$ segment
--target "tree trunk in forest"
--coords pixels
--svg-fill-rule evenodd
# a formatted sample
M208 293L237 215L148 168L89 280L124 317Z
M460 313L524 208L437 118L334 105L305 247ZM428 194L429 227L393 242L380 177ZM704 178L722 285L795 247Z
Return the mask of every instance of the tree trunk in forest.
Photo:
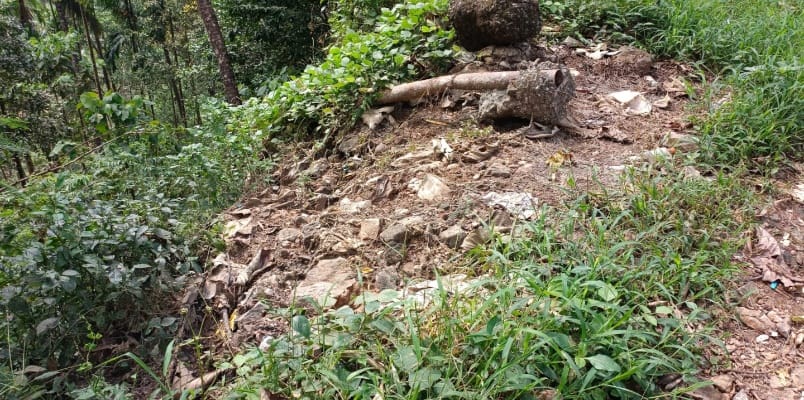
M241 104L233 71L230 62L216 14L211 4L210 0L197 0L199 12L204 23L205 28L208 34L209 40L217 59L224 88L226 100L231 104L237 105Z
M18 0L19 12L19 17L21 25L28 30L29 35L33 35L35 31L33 23L33 17L31 13L24 0Z
M27 183L27 177L23 167L22 161L18 153L14 152L12 156L18 175L19 179L19 183L24 187Z
M163 43L163 48L164 58L169 70L169 84L175 104L178 108L180 119L184 126L186 126L186 110L183 97L178 85L170 54L170 52L167 47L167 43ZM174 109L174 121L175 119L175 107Z
M103 96L103 91L100 80L97 65L95 54L94 47L92 43L90 29L86 16L82 7L81 11L82 21L90 55L94 78L99 96L102 98Z
M26 152L25 155L25 161L28 171L28 175L33 175L35 172L35 166L30 152Z
M66 33L69 29L69 26L66 11L66 7L62 0L55 0L55 7L58 18L59 30Z
M104 62L102 66L102 70L104 78L108 91L117 91L111 79L111 75ZM96 32L92 36L94 37L96 50L97 50L97 54L103 58L103 49L101 41L99 36ZM91 42L89 46L92 46Z
M139 53L139 49L137 37L136 31L137 32L139 31L137 19L137 16L133 8L130 0L125 0L124 4L126 16L130 29L131 27L132 33L130 39L132 47L132 52L135 54Z

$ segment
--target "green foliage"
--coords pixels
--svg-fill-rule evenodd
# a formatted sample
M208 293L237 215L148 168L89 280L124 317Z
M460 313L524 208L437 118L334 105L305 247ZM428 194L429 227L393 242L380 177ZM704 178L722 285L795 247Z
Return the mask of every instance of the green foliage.
M118 93L114 92L108 93L102 98L96 92L85 92L80 97L79 110L82 110L86 119L94 126L96 130L102 134L115 129L133 125L137 121L140 111L144 104L143 98L136 96L130 100L126 100Z
M252 88L258 88L284 68L295 72L302 69L320 55L327 27L320 0L248 0L228 0L221 3L219 8L223 27L228 40L227 46L236 75L240 83Z
M380 91L391 83L410 79L439 70L451 57L451 32L443 29L447 2L443 0L418 0L396 5L393 9L384 9L371 32L349 32L337 43L330 47L323 62L315 66L308 66L300 76L283 84L261 100L252 99L244 104L235 115L235 128L244 131L256 129L274 136L280 135L302 137L312 133L321 136L351 125L370 104Z
M691 2L679 0L648 1L644 0L612 0L580 1L571 0L542 2L549 18L564 25L569 31L587 35L595 34L600 39L637 41L655 54L690 61L723 75L725 83L730 86L730 100L701 123L705 146L701 151L706 162L719 167L745 167L767 173L774 173L790 159L801 160L804 150L804 68L799 54L804 42L804 32L799 23L804 17L804 8L789 2L768 3L764 1L748 0L726 3L717 1Z
M800 161L804 152L804 67L800 53L804 40L804 31L800 22L804 17L804 8L784 2L770 4L754 0L743 0L726 6L712 1L695 6L683 1L669 1L665 4L667 25L646 31L643 39L649 47L660 54L677 55L703 62L724 73L726 82L734 88L731 98L704 123L702 128L707 140L704 155L708 162L722 166L743 165L773 174L789 157Z
M328 20L331 27L331 33L336 38L340 38L344 35L350 32L355 32L370 31L381 14L384 8L391 8L396 4L405 2L400 0L341 0L327 5L332 8L329 12L329 16Z
M24 364L69 366L80 360L89 366L95 363L90 350L99 338L97 331L108 337L123 332L137 337L146 349L154 347L171 335L176 326L176 318L159 315L159 300L181 284L188 271L201 271L196 255L205 246L216 245L205 232L213 215L233 202L243 192L245 179L270 166L256 158L260 144L260 137L229 135L221 125L211 125L203 129L182 130L152 122L138 126L109 145L100 154L83 160L84 168L68 169L49 178L37 181L24 190L8 190L1 195L0 226L0 309L7 317L0 321L0 328L8 334L1 339L0 364L21 368ZM212 104L210 111L226 114L226 108Z
M711 317L702 307L719 298L734 269L729 257L741 244L729 235L746 227L738 221L749 215L750 197L728 178L687 180L679 170L634 172L623 184L621 191L582 195L562 209L542 208L539 220L518 227L521 237L516 240L497 240L487 248L475 249L466 268L481 276L460 292L440 289L428 307L393 290L361 295L355 301L363 310L346 307L309 318L296 309L283 311L291 332L272 341L265 351L254 349L231 360L241 379L229 399L259 399L259 389L287 398L400 399L456 398L479 399L535 399L546 389L556 390L562 399L640 399L661 393L655 382L666 373L683 373L688 379L695 377L700 360L699 346L713 340L706 329L688 330L688 325L707 326Z

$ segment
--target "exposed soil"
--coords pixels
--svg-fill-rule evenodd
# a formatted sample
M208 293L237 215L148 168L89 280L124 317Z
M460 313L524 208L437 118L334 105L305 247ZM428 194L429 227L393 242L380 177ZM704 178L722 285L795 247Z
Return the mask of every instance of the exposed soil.
M183 300L187 305L202 297L209 306L206 330L214 333L208 346L226 352L260 344L265 337L276 336L286 329L283 321L267 318L267 307L284 307L306 295L332 306L344 305L357 292L397 288L432 277L435 268L442 274L455 273L455 260L482 237L483 225L493 225L503 229L528 213L484 204L490 192L517 194L519 199L533 198L533 208L543 204L557 205L578 195L617 182L626 164L648 160L644 153L666 145L677 157L696 148L688 122L688 98L680 79L694 82L690 67L671 61L649 63L641 55L594 60L564 46L535 52L576 70L577 97L570 103L570 115L584 129L583 133L560 131L551 137L532 141L522 134L529 121L499 121L492 125L477 124L477 107L472 93L452 93L413 108L399 105L373 130L363 125L344 136L326 158L314 159L304 144L288 150L274 177L276 184L246 199L227 213L227 251L216 258L216 265ZM760 332L733 318L723 327L729 332L724 349L711 349L731 369L704 371L718 376L720 389L695 395L707 399L798 399L804 388L801 338L804 334L801 324L790 323L790 316L804 314L803 298L782 286L773 289L755 275L761 271L748 271L745 282L756 289L742 301L742 306L789 323L783 334L775 324ZM782 255L793 274L804 276L803 204L783 198L764 213L763 226L781 242ZM640 91L654 106L648 115L628 115L623 105L606 98L609 93L625 90ZM494 70L514 63L492 57L467 64L466 70ZM756 337L763 334L770 336L760 343ZM444 152L441 138L452 150Z

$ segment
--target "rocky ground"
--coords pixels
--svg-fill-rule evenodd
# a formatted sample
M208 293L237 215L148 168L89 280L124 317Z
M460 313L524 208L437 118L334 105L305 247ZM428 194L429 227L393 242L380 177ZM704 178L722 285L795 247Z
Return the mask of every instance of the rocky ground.
M590 48L570 40L551 49L492 48L483 50L456 69L466 71L514 69L539 56L565 64L574 70L577 94L570 104L570 116L581 129L528 126L528 121L499 121L489 125L477 119L477 94L469 92L451 92L413 106L402 105L366 113L365 123L340 139L336 149L323 158L313 158L313 151L301 144L287 151L273 178L276 184L250 196L228 211L225 233L228 249L215 257L214 266L183 299L187 304L202 298L219 319L206 323L216 348L234 350L246 346L258 346L266 338L287 330L282 320L268 318L267 307L285 307L311 297L324 306L342 306L360 291L425 287L436 271L447 276L460 274L458 259L466 251L485 240L488 225L506 233L519 220L531 218L541 204L557 205L578 195L618 181L626 165L649 162L658 157L682 157L696 148L696 139L688 121L691 112L689 95L697 91L690 67L671 61L653 62L646 53L626 48L614 53L602 46ZM804 265L804 207L793 183L779 192L778 200L762 211L762 222L742 257L746 267L745 284L734 292L736 308L723 327L727 332L724 347L709 350L722 362L708 372L715 384L692 395L702 399L804 399L803 325L804 303L801 287ZM697 170L688 167L687 174L698 175Z

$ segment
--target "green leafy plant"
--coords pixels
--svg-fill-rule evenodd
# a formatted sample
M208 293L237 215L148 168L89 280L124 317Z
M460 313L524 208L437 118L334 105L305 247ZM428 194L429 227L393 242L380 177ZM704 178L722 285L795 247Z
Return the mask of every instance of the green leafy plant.
M441 0L419 0L397 4L391 9L383 9L369 32L346 31L337 43L330 46L324 59L320 64L307 67L302 74L272 91L263 100L251 99L233 114L233 129L240 131L256 129L271 136L304 136L312 134L322 137L350 126L387 85L437 71L448 62L451 55L451 31L445 29L444 11L448 2Z

